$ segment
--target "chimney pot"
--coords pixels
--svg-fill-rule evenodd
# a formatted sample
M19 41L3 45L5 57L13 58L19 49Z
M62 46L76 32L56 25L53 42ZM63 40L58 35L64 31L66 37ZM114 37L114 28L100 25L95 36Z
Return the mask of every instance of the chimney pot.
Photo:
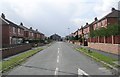
M32 29L32 27L29 28Z
M112 11L115 11L116 9L114 7L110 10Z
M23 23L22 22L19 24L23 26Z
M1 16L4 20L5 18L5 14L3 12Z
M98 20L96 16L95 19L96 22Z
M35 30L38 31L38 29Z
M88 23L85 24L88 25Z

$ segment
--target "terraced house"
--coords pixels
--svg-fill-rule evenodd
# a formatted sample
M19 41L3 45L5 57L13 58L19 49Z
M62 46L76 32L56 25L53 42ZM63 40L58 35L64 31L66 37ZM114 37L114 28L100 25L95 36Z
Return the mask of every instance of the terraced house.
M119 38L120 40L120 35L118 29L119 31L119 27L120 25L119 25L120 19L119 14L120 16L120 11L115 9L116 8L112 8L110 13L105 16L102 18L93 22L92 25L92 29L93 27L92 31L94 32L91 32L92 36L92 37L89 38L88 46L95 49L101 50L112 53L117 54L118 54L120 47L120 42ZM116 26L117 24L118 26Z
M26 43L26 39L28 42L29 40L44 39L44 37L45 37L43 33L40 33L37 29L36 31L32 29L32 27L29 28L31 29L29 29L24 26L23 27L23 23L20 23L20 25L18 25L7 19L6 19L4 14L2 12L2 14L0 18L1 22L2 20L2 46L5 47L12 45L14 45Z
M21 44L23 42L24 34L24 29L16 24L7 19L6 19L4 14L3 13L0 19L2 20L2 45L5 46L15 44Z
M82 42L84 46L84 42L87 41L88 45L87 43L88 47L104 51L111 53L118 54L118 53L120 50L120 35L118 29L119 31L119 28L120 24L119 26L120 19L119 14L120 16L120 10L116 10L115 8L112 8L110 13L103 17L104 18L99 19L96 17L95 17L93 22L89 24L87 22L86 25L83 27L82 27L76 31L75 31L73 36L77 35L76 34L79 36L83 36L81 37L83 40L76 43L77 44L79 44L80 46L81 42ZM78 31L78 34L77 33Z

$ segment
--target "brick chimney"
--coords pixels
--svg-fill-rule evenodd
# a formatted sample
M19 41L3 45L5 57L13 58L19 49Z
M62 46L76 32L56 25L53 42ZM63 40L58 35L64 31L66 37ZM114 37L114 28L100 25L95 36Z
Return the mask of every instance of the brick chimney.
M112 12L116 10L114 7L111 9Z
M88 23L85 24L88 25Z
M38 31L38 29L35 30Z
M5 16L3 12L1 15L1 16L4 20L5 18Z
M96 16L95 19L96 22L98 20Z
M22 22L19 24L23 26L23 23Z
M32 30L32 27L29 28Z

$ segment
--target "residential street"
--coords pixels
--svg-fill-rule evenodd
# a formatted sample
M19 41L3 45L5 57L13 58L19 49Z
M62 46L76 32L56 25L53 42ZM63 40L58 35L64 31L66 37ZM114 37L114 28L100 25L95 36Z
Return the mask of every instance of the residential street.
M56 42L54 43L49 47L38 53L37 54L30 58L24 63L17 67L16 67L7 74L10 75L111 75L111 72L103 67L103 66L96 62L92 60L88 57L77 51L75 51L71 45L68 44L70 43L60 42Z

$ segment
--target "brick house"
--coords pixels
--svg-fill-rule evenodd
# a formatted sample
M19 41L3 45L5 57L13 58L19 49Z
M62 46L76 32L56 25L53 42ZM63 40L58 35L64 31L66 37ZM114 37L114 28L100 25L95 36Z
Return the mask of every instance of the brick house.
M36 28L36 30L31 29L33 28L31 26L30 29L29 29L24 26L23 27L23 23L20 23L20 25L18 25L7 19L6 19L4 14L2 13L1 17L0 18L1 23L2 27L1 25L2 29L0 30L2 30L1 34L2 32L2 39L1 37L2 41L2 46L6 47L12 45L21 44L26 42L23 40L28 40L43 39L44 41L45 35L44 34L39 32Z
M118 12L120 12L120 11L115 9L116 8L112 8L111 13L108 14L99 20L98 20L96 16L94 20L91 24L86 23L86 24L83 28L83 30L84 38L88 39L89 37L89 33L94 30L98 29L102 27L107 27L109 25L114 24L118 24Z
M33 30L32 27L30 27L29 32L29 38L30 40L43 39L45 38L45 35L42 33L37 30L39 29Z
M61 41L61 36L58 35L58 34L54 34L50 36L50 39L56 41Z
M120 49L120 43L119 38L120 40L120 35L113 36L113 35L105 37L106 36L100 37L98 37L90 38L89 35L90 32L98 29L102 27L108 28L107 27L107 26L114 25L114 24L118 24L120 23L120 19L119 14L120 16L120 11L115 9L116 8L112 8L110 13L106 15L102 18L98 20L96 16L94 20L92 23L88 24L87 22L86 24L83 28L82 26L78 31L78 35L80 36L81 34L83 38L84 37L87 41L88 39L88 47L100 50L111 53L118 54L118 53ZM74 34L75 35L77 34L77 30Z
M33 27L30 27L29 32L29 40L34 40L35 38L35 31L31 28Z
M40 39L44 40L45 39L45 35L42 33L40 33Z
M34 38L36 39L40 39L40 34L37 28L35 32L34 30L35 34L34 32Z
M83 28L83 37L87 40L89 38L90 28L89 24L87 22L86 24Z
M96 21L93 25L93 29L95 30L101 28L101 27L105 27L112 24L118 24L119 20L118 22L118 16L119 18L118 13L119 15L120 11L115 9L116 8L112 8L111 11L112 12L108 14L99 20L94 20Z
M24 29L23 28L19 26L7 19L6 19L4 14L2 12L1 18L0 18L2 21L2 42L3 46L17 44L21 44L23 41L24 33Z
M90 38L89 41L88 45L91 49L92 48L105 51L111 53L118 54L120 47L120 43L119 38L120 40L120 35L115 36L111 35L112 36L106 36L108 37L103 36L105 37L100 37ZM119 24L120 20L119 21L120 17L119 18L120 11L115 9L116 8L112 8L111 12L99 20L98 21L96 17L95 21L92 23L91 27L92 26L91 32L92 30L96 30L102 27L108 28L106 27L109 26L116 24Z
M30 36L29 37L30 32L28 28L24 26L23 25L22 21L19 26L23 28L24 30L24 40L29 40Z
M83 27L81 27L78 31L78 35L81 36L83 36Z
M23 23L20 23L20 25L24 30L24 40L35 40L44 39L44 37L45 37L43 33L39 32L38 29L34 30L33 30L31 26L29 30L27 27L23 26Z
M45 38L44 34L38 31L38 30L37 28L35 32L34 30L35 34L35 36L34 34L35 39L39 39L43 40Z

